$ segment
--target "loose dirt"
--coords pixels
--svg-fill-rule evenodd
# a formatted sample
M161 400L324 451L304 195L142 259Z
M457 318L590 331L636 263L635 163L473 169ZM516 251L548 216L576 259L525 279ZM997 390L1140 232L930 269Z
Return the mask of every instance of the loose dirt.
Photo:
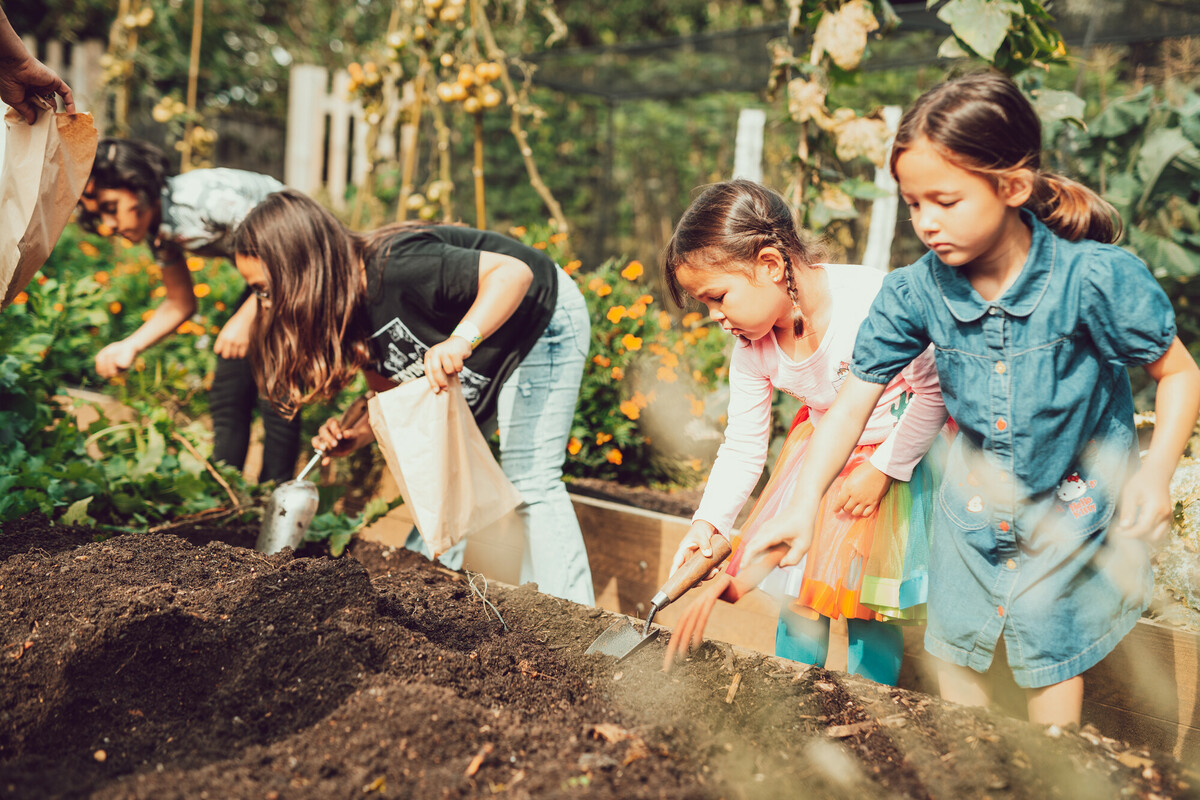
M442 569L413 554L355 541L346 557L333 559L305 551L265 557L251 549L256 531L237 527L187 530L180 535L127 535L93 542L93 531L50 526L42 517L4 525L0 543L0 797L187 798L750 798L1193 797L1200 779L1164 755L1128 749L1091 731L1051 731L857 678L710 644L672 673L661 672L662 643L653 643L622 663L583 651L611 620L605 612Z

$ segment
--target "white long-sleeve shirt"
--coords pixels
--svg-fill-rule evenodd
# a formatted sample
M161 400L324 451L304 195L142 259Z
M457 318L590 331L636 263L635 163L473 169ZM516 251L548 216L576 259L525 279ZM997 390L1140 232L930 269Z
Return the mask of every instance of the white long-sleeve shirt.
M794 361L780 349L773 332L756 341L739 340L734 349L729 366L730 397L724 441L719 450L700 504L693 518L707 521L727 537L732 536L733 523L761 476L769 446L773 389L778 389L796 397L810 407L810 420L817 427L847 376L857 331L881 285L884 273L868 266L819 264L827 272L831 306L829 326L816 351L803 361ZM924 352L886 386L858 444L881 444L871 458L872 465L896 480L907 480L947 420L931 349Z

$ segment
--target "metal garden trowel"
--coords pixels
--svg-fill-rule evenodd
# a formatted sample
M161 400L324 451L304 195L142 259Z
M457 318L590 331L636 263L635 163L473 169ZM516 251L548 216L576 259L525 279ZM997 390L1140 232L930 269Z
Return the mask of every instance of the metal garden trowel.
M677 600L730 555L731 547L727 539L719 534L714 534L710 541L712 556L706 557L698 550L675 572L652 598L651 605L644 628L640 632L628 618L621 618L615 621L588 647L585 653L601 653L622 660L656 637L657 631L650 628L651 622L658 611Z
M322 450L316 450L314 455L295 479L281 484L273 492L263 517L261 529L256 544L256 550L268 555L276 553L288 546L293 549L298 547L318 508L319 497L316 484L303 479L326 453ZM348 428L360 421L367 408L370 393L356 399L347 409L340 419L342 428Z

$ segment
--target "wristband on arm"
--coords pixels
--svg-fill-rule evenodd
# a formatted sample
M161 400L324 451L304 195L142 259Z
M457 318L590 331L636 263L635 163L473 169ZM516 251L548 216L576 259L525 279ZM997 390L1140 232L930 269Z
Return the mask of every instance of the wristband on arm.
M457 336L467 341L473 351L479 345L483 338L480 329L474 324L464 319L456 327L450 336Z

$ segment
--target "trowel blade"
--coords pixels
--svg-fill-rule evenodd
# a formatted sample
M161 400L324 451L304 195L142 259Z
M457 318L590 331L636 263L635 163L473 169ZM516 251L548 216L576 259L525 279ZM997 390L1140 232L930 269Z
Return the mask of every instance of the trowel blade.
M627 619L617 619L586 649L585 654L599 653L615 657L619 660L624 659L656 637L657 629L651 630L645 635Z

